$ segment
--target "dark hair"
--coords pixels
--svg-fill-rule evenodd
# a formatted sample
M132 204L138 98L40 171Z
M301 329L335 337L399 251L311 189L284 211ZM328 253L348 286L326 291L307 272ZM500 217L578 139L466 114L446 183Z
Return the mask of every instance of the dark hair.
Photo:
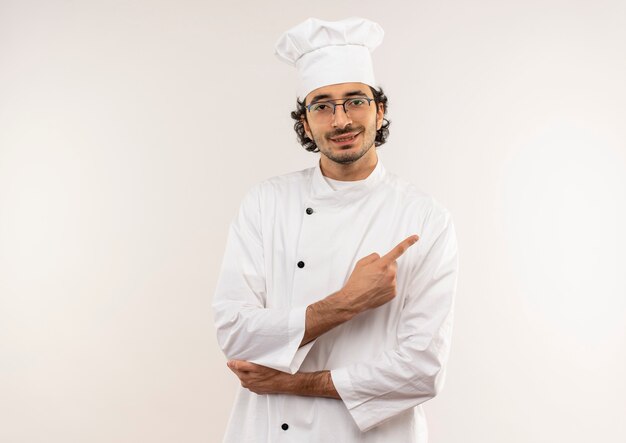
M294 129L297 135L299 143L308 151L313 152L320 152L315 142L306 135L304 128L303 119L306 119L306 107L303 101L297 100L297 109L291 112L291 117L295 120ZM380 129L376 131L375 144L376 147L380 146L386 142L389 135L389 131L390 121L383 117L383 123ZM378 104L382 102L383 108L383 115L387 114L388 104L387 106L388 99L381 88L376 89L370 86L370 89L373 95L377 110L378 108Z

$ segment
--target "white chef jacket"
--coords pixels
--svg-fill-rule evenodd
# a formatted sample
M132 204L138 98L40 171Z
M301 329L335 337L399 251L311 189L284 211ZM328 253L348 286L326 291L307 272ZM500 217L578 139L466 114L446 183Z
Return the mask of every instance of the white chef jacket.
M245 197L229 231L225 254L213 304L218 341L227 358L248 361L290 373L328 370L342 400L288 395L258 395L244 388L239 389L224 440L228 443L327 442L389 443L426 441L426 424L421 404L435 396L442 386L450 341L458 265L455 232L449 212L434 200L394 174L386 172L380 160L372 173L354 186L333 190L322 175L319 166L270 179L253 187ZM397 260L397 296L385 305L362 313L299 348L304 333L306 307L343 287L359 259L374 252L383 255L412 233L421 238Z

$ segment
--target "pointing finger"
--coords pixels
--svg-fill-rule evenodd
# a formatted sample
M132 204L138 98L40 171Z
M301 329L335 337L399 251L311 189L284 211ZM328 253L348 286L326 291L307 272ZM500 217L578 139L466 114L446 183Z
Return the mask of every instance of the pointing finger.
M408 237L397 245L388 253L380 259L388 263L392 262L396 260L411 246L417 242L419 238L418 235L413 235Z

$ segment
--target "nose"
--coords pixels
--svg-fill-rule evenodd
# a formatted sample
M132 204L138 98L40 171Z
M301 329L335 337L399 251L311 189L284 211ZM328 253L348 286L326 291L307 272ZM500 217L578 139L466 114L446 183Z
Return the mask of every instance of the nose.
M352 123L351 119L345 110L344 106L340 105L336 105L333 116L333 126L336 127L343 128Z

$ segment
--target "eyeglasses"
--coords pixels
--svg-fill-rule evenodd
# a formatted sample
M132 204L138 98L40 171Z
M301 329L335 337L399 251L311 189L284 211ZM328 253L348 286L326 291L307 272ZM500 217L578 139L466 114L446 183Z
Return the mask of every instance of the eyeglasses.
M370 104L374 99L366 97L355 97L344 100L343 102L333 103L333 101L321 101L312 103L306 106L311 116L317 120L323 120L331 118L331 116L335 114L336 108L339 104L342 106L345 113L353 117L357 117L365 113L368 109Z

